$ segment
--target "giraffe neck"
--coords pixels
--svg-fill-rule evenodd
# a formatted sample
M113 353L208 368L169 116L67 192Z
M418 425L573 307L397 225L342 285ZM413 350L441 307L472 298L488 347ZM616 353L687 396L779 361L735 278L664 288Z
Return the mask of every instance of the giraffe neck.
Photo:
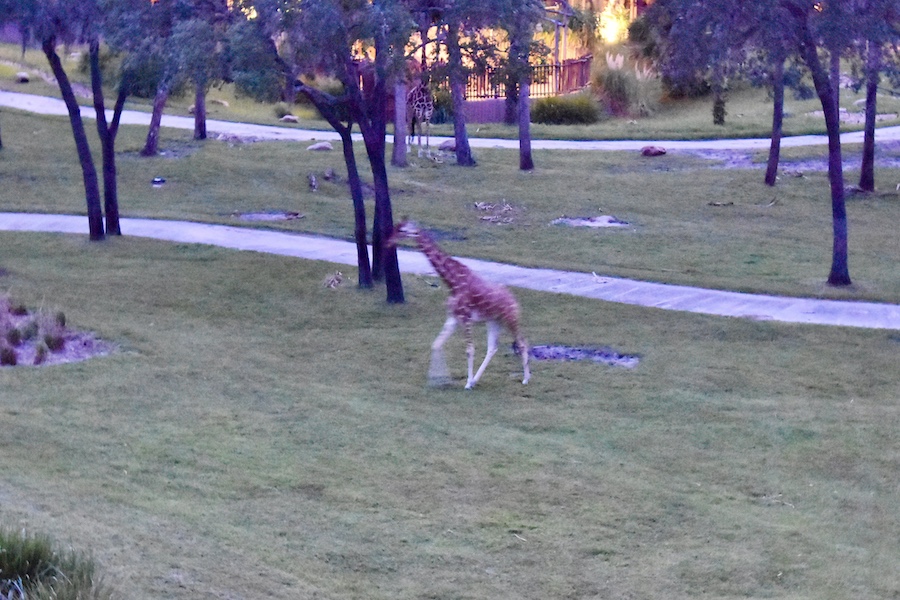
M453 290L457 289L463 281L465 276L466 267L454 259L439 248L432 238L423 232L420 232L418 240L419 248L426 256L442 280Z

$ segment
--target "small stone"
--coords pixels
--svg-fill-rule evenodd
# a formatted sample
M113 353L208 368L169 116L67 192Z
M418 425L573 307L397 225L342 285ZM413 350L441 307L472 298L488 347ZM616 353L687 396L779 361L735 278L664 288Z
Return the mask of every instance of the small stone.
M321 141L323 142L318 142L307 147L307 151L330 151L334 149L331 143L327 141Z

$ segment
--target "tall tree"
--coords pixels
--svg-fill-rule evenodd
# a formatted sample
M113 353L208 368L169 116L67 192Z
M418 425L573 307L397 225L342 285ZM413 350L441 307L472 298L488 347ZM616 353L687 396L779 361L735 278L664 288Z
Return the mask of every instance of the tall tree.
M544 15L544 4L539 0L507 0L499 13L502 27L507 31L509 38L508 62L512 80L516 82L518 91L517 118L519 129L519 170L529 171L535 169L531 148L530 121L530 88L532 73L530 61L536 27Z
M57 81L68 113L84 183L90 240L103 240L105 236L98 177L75 93L57 51L58 45L95 40L97 33L95 27L98 14L98 6L94 0L73 3L50 0L20 0L3 7L1 20L17 23L27 39L34 39L38 41Z
M279 25L271 32L282 46L275 61L280 64L284 73L328 74L341 82L344 91L340 99L308 92L302 80L296 86L313 100L327 98L328 102L347 109L347 122L356 124L361 131L375 189L375 211L372 235L372 274L374 279L386 281L388 303L403 303L404 297L396 249L384 245L393 228L393 218L386 162L386 133L388 90L405 67L406 47L416 26L406 7L398 0L258 0L244 5L255 8L259 18Z
M852 283L849 272L848 227L845 196L840 135L839 104L840 56L852 43L854 32L848 25L852 23L856 0L833 0L811 3L800 0L777 0L790 16L789 26L797 32L799 54L810 71L815 89L824 112L828 141L828 170L831 193L833 242L832 247L832 263L827 282L834 286L846 286ZM820 51L827 54L827 63L823 61Z
M884 55L894 48L900 39L900 0L866 0L861 7L862 11L857 16L861 31L858 45L863 65L864 85L866 92L863 152L859 184L861 190L871 192L875 191L874 163L875 153L875 129L877 110L877 94L882 72L886 65ZM895 69L891 68L890 72L894 81L898 79Z

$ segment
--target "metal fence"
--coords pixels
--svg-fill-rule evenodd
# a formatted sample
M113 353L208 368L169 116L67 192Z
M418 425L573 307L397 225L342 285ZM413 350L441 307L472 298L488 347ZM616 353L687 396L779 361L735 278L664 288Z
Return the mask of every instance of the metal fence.
M560 64L552 65L538 65L532 67L531 97L544 97L560 95L585 88L590 82L592 56L588 55L581 58L564 61ZM468 80L466 90L466 97L471 100L504 98L506 93L506 87L493 69L481 74L471 75Z

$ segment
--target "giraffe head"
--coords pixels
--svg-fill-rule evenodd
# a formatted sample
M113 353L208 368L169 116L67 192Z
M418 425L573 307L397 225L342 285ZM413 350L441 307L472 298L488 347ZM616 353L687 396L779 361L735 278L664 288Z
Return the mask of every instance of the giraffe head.
M411 221L407 218L405 218L396 224L391 234L385 243L388 248L395 246L401 239L418 239L421 233L420 229L416 223Z

